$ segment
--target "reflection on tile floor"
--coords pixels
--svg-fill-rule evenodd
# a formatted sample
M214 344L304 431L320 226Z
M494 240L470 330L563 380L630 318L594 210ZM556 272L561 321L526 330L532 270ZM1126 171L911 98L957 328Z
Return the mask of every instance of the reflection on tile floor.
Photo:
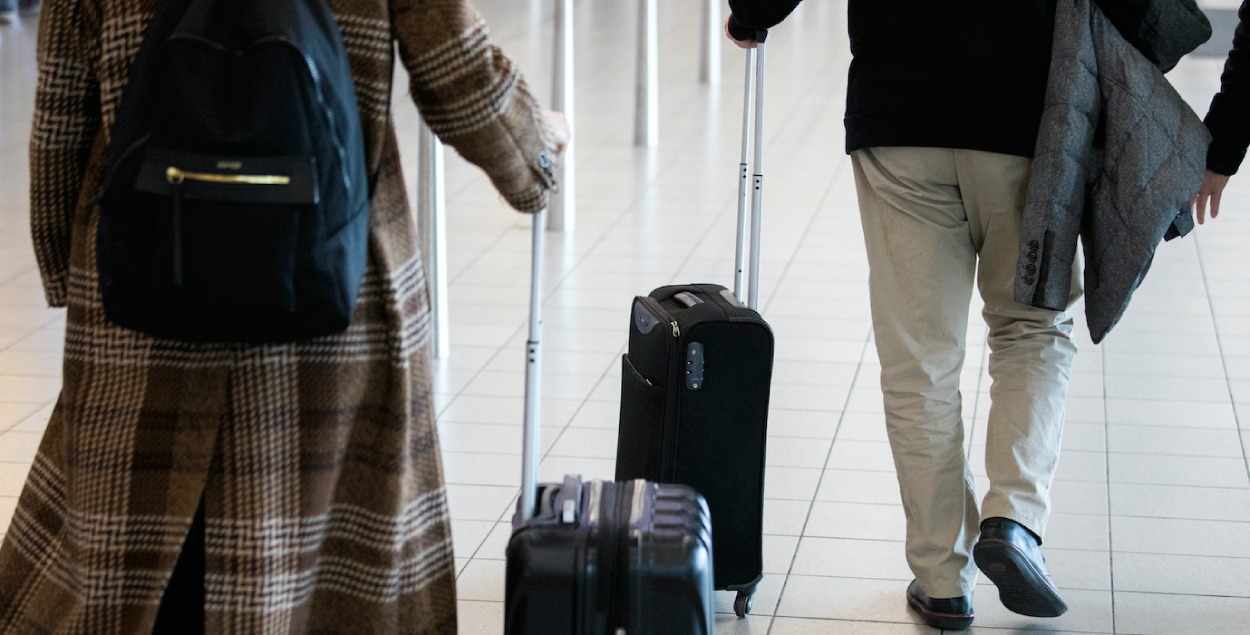
M1250 489L1246 458L1250 432L1250 176L1237 176L1226 193L1221 218L1162 248L1123 321L1102 346L1091 345L1082 323L1047 552L1053 573L1072 608L1062 619L1035 620L1004 611L992 586L977 587L975 632L1242 633L1250 613ZM778 336L767 471L764 580L750 618L734 619L728 592L718 596L717 634L900 635L932 632L904 608L903 591L911 576L902 558L903 515L885 441L866 298L866 266L841 122L847 59L844 1L809 2L770 38L762 308ZM740 52L726 44L718 85L697 82L700 0L661 2L660 145L652 150L633 147L635 2L577 2L577 191L575 232L549 236L547 267L543 477L576 471L595 477L611 477L627 308L633 295L673 281L729 282L742 81ZM518 484L528 220L508 211L478 172L448 156L452 356L439 362L435 381L454 526L462 633L500 633L503 607L503 550ZM0 536L8 526L20 487L59 386L64 314L44 307L28 235L26 143L33 100L35 20L0 28L0 422ZM540 95L550 94L551 2L480 0L478 6ZM988 396L983 326L973 324L963 386L969 446L981 489ZM1168 75L1201 115L1218 84L1219 59L1192 57ZM398 88L395 110L410 173L415 172L417 114ZM1235 8L1237 3L1211 0L1209 7Z

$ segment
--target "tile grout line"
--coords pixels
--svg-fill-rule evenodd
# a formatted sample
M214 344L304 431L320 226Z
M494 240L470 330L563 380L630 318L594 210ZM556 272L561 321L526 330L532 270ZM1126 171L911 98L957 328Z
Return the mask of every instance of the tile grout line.
M1197 262L1209 309L1217 347L1220 353L1221 364L1224 371L1225 384L1227 388L1229 401L1232 406L1234 423L1242 453L1243 464L1245 465L1248 483L1250 483L1250 456L1247 455L1246 444L1237 406L1232 387L1232 381L1229 377L1229 370L1219 326L1219 322L1216 318L1216 309L1210 295L1210 287L1206 270L1206 264L1203 257L1201 235L1197 233L1194 237L1194 247L1198 257Z
M1106 347L1098 347L1099 356L1103 370L1101 377L1103 396L1103 428L1105 484L1107 489L1107 507L1106 511L1107 525L1107 539L1108 543L1107 557L1108 577L1110 589L1109 594L1112 634L1117 633L1116 592L1114 563L1115 559L1112 501L1110 447L1110 431L1108 402L1106 397L1107 391L1107 352Z

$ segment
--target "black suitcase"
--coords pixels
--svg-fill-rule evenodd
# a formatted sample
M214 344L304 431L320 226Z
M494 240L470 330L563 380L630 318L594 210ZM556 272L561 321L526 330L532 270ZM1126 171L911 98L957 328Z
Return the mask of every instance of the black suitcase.
M566 476L562 484L542 484L538 493L539 512L529 521L514 520L514 531L508 547L506 633L586 634L645 633L661 635L709 635L713 628L710 518L704 500L690 487L635 480L616 483L595 480L583 483L578 476Z
M738 303L725 288L714 285L666 286L634 301L628 353L623 357L621 414L615 479L639 478L688 485L705 495L712 514L716 588L740 592L734 610L742 615L750 611L751 597L762 576L763 487L767 418L774 340L768 324L754 311Z
M623 357L621 406L615 479L637 478L689 485L704 495L712 513L716 589L736 591L735 612L741 618L751 610L753 594L762 578L763 495L767 420L774 345L772 330L757 312L762 163L763 32L754 56L748 54L739 196L737 267L734 293L720 285L706 284L664 286L633 300L628 351ZM745 238L746 182L753 74L754 78L754 181L752 201L749 307L741 303Z
M619 633L663 635L711 635L713 631L713 585L711 519L705 500L689 487L633 480L617 483L595 480L583 483L580 476L565 476L563 483L538 485L541 357L541 262L545 212L534 217L530 333L527 349L522 492L507 549L505 633L511 635L615 635Z

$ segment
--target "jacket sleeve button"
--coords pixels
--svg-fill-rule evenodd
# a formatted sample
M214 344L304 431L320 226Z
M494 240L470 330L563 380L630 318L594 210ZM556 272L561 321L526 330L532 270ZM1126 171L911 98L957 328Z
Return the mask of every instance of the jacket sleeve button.
M1025 270L1028 274L1034 274L1036 271L1036 265L1032 263L1026 265Z
M1030 285L1034 283L1035 279L1032 275L1028 275L1023 278L1023 279L1025 283Z

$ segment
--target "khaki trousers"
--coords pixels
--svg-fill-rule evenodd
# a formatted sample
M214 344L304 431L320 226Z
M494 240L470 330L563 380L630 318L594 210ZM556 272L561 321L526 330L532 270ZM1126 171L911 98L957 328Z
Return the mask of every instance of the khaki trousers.
M1019 233L1031 160L1008 155L959 149L883 147L856 151L852 157L870 268L870 296L887 427L907 520L906 556L923 590L934 598L972 594L977 571L970 556L982 517L1009 517L1042 536L1049 518L1049 493L1058 458L1068 384L1075 347L1070 337L1074 322L1065 313L1035 308L1013 301ZM959 381L964 359L969 307L974 279L984 302L983 318L988 326L989 372L992 380L986 458L990 487L978 512L974 480L966 456ZM1074 270L1072 304L1082 293Z

